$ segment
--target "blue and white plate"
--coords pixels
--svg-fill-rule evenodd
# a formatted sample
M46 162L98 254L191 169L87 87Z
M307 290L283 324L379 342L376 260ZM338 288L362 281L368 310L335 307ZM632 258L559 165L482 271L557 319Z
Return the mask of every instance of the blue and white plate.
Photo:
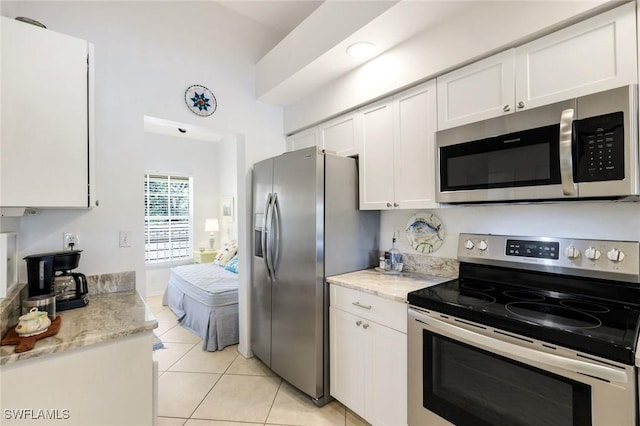
M204 117L209 116L215 112L217 108L217 101L213 93L207 88L201 85L191 85L185 92L185 102L188 108L195 114Z
M411 246L417 251L423 253L432 253L439 249L442 244L444 237L444 228L438 217L429 213L417 213L409 219L406 229L407 238Z

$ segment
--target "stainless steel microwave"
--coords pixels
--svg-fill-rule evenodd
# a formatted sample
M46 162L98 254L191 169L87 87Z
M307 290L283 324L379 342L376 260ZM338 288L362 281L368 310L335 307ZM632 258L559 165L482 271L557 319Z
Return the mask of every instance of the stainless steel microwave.
M441 203L468 203L571 199L621 198L639 195L639 183L637 85L631 85L467 125L436 132L437 160L437 189L436 200Z

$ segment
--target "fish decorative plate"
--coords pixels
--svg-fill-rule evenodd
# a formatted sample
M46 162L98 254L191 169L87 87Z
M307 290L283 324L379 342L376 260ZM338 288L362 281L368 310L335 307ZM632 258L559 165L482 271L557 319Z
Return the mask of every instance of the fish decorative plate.
M442 244L444 237L444 228L438 217L429 213L417 213L410 218L407 224L406 233L410 245L417 251L423 253L432 253L439 249Z

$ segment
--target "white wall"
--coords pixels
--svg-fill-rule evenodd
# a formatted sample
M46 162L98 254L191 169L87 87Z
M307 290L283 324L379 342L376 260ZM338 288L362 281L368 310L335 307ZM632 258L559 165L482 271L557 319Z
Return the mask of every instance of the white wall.
M428 210L441 220L445 231L445 240L440 249L432 255L441 257L457 258L458 233L479 233L492 234L600 239L640 241L640 202L598 201L572 202L566 201L555 203L521 204L506 204L450 207ZM382 249L390 249L393 232L400 228L399 248L402 252L417 253L409 244L405 232L409 220L417 211L408 210L384 211L381 218L381 233Z
M247 154L239 171L244 179L252 163L285 150L281 109L254 101L254 64L265 54L273 39L271 33L257 24L211 2L70 2L3 1L1 12L8 17L25 16L41 21L51 30L86 39L95 45L96 124L96 169L100 206L91 210L61 211L45 211L20 219L20 255L61 249L63 231L78 233L83 251L79 269L88 274L135 270L138 290L145 295L142 178L145 166L143 119L145 115L198 125L218 134L242 134ZM209 118L198 117L187 109L182 96L190 84L203 84L213 91L218 101L218 110ZM132 247L118 248L118 230L132 231Z

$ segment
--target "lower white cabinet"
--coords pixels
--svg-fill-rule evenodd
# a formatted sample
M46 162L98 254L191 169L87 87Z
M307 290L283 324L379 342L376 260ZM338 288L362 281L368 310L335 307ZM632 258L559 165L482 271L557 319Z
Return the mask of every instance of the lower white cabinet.
M374 426L399 426L407 424L407 341L406 330L399 331L402 316L406 326L406 305L354 290L331 285L330 328L330 393L335 398Z
M157 377L157 367L154 363L152 353L152 331L146 331L107 341L24 360L0 366L0 395L0 410L2 414L1 425L32 425L59 424L69 426L101 425L106 426L135 425L156 425Z

